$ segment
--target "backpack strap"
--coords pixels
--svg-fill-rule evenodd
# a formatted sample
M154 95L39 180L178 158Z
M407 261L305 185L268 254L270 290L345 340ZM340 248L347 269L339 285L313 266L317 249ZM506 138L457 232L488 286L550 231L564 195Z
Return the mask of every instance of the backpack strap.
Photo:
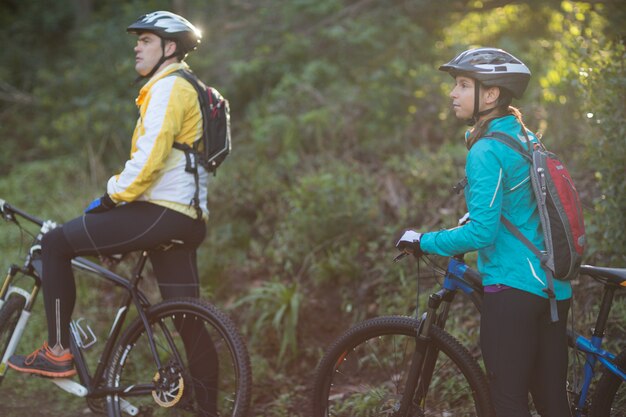
M526 246L532 251L534 255L538 257L541 260L543 265L543 260L546 256L546 254L542 253L527 237L523 235L517 227L509 220L505 216L501 214L501 221L510 232Z
M501 216L501 221L509 231L535 254L539 259L546 276L546 286L543 290L548 296L550 304L551 322L558 322L558 312L556 302L556 298L554 290L553 276L553 272L547 265L548 257L547 253L542 252L527 238L520 231L512 222L502 215Z
M180 69L172 73L182 77L192 85L197 92L199 104L202 116L203 124L203 138L207 144L208 142L208 121L210 117L209 113L210 103L208 103L209 98L207 92L207 87L190 71L184 69ZM193 145L193 150L198 151L200 142L198 139ZM181 144L179 145L188 147L190 146Z
M203 212L200 207L199 192L199 176L197 162L197 157L196 153L192 147L186 144L175 142L173 144L173 148L183 151L185 155L186 161L185 171L193 174L194 178L195 187L194 196L190 203L194 208L196 212L198 220L202 219Z
M506 145L518 153L522 156L527 160L532 163L532 150L529 138L525 133L527 140L527 149L525 149L520 141L514 138L507 134L497 131L493 131L495 132L490 132L488 136L483 137L483 139L493 139Z
M186 161L185 171L194 174L195 187L194 196L190 203L195 209L198 221L202 219L202 211L200 207L199 194L198 154L199 140L194 142L193 147L186 144L175 142L173 144L173 148L183 151L185 155ZM189 82L193 86L197 93L203 122L203 135L205 140L208 133L206 120L208 120L207 107L207 95L202 83L192 72L183 69L173 72L173 75L180 76Z

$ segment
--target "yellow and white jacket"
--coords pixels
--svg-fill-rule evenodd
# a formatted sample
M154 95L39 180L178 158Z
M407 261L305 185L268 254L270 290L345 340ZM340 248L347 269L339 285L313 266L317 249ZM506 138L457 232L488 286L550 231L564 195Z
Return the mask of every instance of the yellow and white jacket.
M195 191L194 175L185 171L185 152L173 148L174 142L191 145L202 136L202 118L197 93L193 86L180 76L170 76L175 71L182 68L189 69L185 62L170 65L155 75L142 87L136 100L139 111L139 117L133 134L130 157L121 173L110 178L107 185L107 192L116 203L138 201L147 201L176 210L193 218L197 217L192 201ZM208 172L199 167L199 198L201 203L207 201ZM205 204L201 204L204 218L208 218L208 209Z

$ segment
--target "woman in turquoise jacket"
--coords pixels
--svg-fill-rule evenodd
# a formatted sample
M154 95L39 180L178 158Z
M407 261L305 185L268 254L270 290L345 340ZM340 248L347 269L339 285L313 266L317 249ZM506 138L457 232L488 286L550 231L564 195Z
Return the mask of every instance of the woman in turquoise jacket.
M521 98L531 74L523 62L504 51L492 48L479 48L464 52L440 68L455 77L455 84L450 94L455 115L474 127L467 132L465 140L469 151L466 162L467 184L465 194L470 220L457 228L422 234L413 232L411 239L420 251L446 256L478 250L478 268L482 276L485 294L481 322L481 347L490 382L493 403L498 417L530 417L528 398L529 391L541 416L561 417L570 415L566 391L567 355L566 323L572 289L568 282L554 280L554 288L560 321L551 322L546 279L538 258L502 224L501 216L507 217L539 249L544 249L542 230L529 176L529 165L518 153L503 143L485 138L497 131L518 139L526 146L526 140L536 141L536 137L524 126L519 110L509 105L513 98Z

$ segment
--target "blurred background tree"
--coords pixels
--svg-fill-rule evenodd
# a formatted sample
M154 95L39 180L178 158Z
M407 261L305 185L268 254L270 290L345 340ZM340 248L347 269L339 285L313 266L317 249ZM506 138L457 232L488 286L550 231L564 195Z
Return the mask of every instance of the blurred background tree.
M183 14L204 31L203 43L187 60L197 74L231 100L234 151L215 177L210 194L211 220L200 258L204 292L238 319L250 339L256 379L265 382L256 388L255 403L260 416L299 415L308 379L326 343L356 320L376 314L410 313L415 287L412 267L392 265L394 239L403 228L433 229L453 226L465 210L464 202L449 190L463 176L465 149L462 138L466 127L450 115L448 95L452 80L436 68L468 47L491 46L504 48L525 61L534 73L528 91L519 105L530 128L542 133L547 146L566 159L583 197L590 240L586 262L614 266L626 265L626 186L624 181L626 121L625 9L621 1L469 0L420 1L341 0L255 1L145 0L96 2L92 0L3 0L0 4L0 137L4 138L0 161L0 197L33 213L63 221L79 213L91 198L101 194L107 178L120 170L127 156L136 114L134 99L141 84L134 83L133 54L134 39L124 28L144 12L165 9ZM8 251L11 237L6 227L0 229L0 244ZM620 308L615 323L625 320L626 308ZM81 298L94 297L85 286ZM615 333L626 340L623 325Z

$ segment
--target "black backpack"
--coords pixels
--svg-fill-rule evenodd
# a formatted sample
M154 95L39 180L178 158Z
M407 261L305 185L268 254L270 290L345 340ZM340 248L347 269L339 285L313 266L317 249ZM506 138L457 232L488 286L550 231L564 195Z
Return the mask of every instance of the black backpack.
M200 208L199 193L198 165L215 175L217 169L229 154L231 150L230 111L228 101L214 88L207 86L188 70L181 69L173 73L173 75L181 76L191 84L197 92L203 121L203 136L191 146L175 142L172 147L185 152L186 160L186 171L194 174L196 189L192 202L200 219L202 213Z

